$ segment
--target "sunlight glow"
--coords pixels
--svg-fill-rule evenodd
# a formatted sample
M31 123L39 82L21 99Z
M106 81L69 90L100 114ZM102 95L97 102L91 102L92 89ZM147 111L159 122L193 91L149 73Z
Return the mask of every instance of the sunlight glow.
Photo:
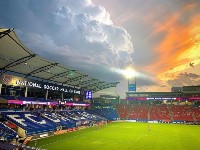
M129 79L135 77L136 73L135 70L132 69L132 68L128 68L125 70L123 70L123 73L125 77Z
M130 79L136 76L137 73L133 68L129 67L125 69L114 68L112 69L113 71L118 73L124 76L128 79Z

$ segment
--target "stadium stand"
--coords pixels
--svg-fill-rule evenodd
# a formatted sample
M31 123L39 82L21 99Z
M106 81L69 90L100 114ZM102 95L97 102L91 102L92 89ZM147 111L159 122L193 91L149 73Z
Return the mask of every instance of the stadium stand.
M62 116L59 114L55 112L45 112L41 114L43 115L42 116L49 121L53 123L52 124L56 125L57 126L62 126L62 128L65 128L72 127L72 124L75 124L69 121L71 120L69 120L63 116Z
M74 111L61 111L56 113L54 112L45 112L41 113L27 112L20 112L22 111L16 112L8 112L10 111L1 112L1 115L6 119L20 127L25 130L26 130L26 134L29 135L41 133L45 132L52 131L56 130L58 126L62 126L64 128L71 128L76 126L79 125L84 122L85 124L90 122L91 121L98 121L102 120L102 118L92 114L90 114L84 111L76 110Z
M155 103L151 103L150 99L146 100L144 97L128 101L126 99L125 103L132 103L130 104L118 104L114 105L105 101L102 103L93 103L90 110L90 108L84 109L91 104L83 101L86 90L91 90L91 92L96 92L105 88L114 87L119 83L111 83L103 82L71 68L66 68L61 64L47 60L32 52L21 43L12 29L0 29L1 37L0 43L1 55L0 65L1 71L0 76L2 87L1 94L5 94L0 96L7 105L5 108L1 107L0 112L0 116L2 120L9 122L7 125L0 123L0 140L9 141L15 138L19 128L24 130L27 136L35 138L40 138L44 136L50 131L52 136L57 131L61 131L62 129L71 131L81 126L86 126L106 120L110 120L114 121L119 119L126 120L142 120L146 121L157 120L161 120L165 122L182 121L200 121L200 108L198 107L175 105L177 106L162 105L162 100L154 101ZM15 145L10 144L0 141L0 149L14 149ZM37 84L45 85L47 84L46 88L37 88ZM76 95L82 101L75 101ZM112 102L112 97L107 97L109 101ZM120 103L119 98L115 101ZM21 75L19 77L15 76L17 74ZM26 83L31 83L29 87ZM13 83L17 83L17 85L13 85ZM92 101L92 97L88 98ZM66 84L70 86L65 86Z
M111 104L107 104L93 103L93 106L92 111L96 114L101 116L109 120L116 120L120 117L119 116L117 112L117 109Z
M161 104L157 105L153 104L117 104L117 110L119 114L121 119L138 120L147 120L145 121L155 120L163 122L183 121L190 122L200 121L200 109L199 107L195 107L184 105L169 105Z
M198 121L199 123L200 119L200 107L196 106L197 107L192 107L192 109L191 109L194 119L194 121Z
M126 104L117 104L116 107L118 111L119 115L121 119L127 119L130 111L131 111L131 107L133 106Z
M129 113L128 119L133 119L144 120L148 120L148 105L133 105L131 108L130 112Z
M17 133L13 130L2 123L0 121L0 139L4 141L8 141L12 140L16 137Z
M194 121L191 110L191 107L189 106L182 105L178 105L176 106L170 106L171 113L172 117L173 120L178 121L176 120L181 121Z
M6 100L17 100L14 96L6 95L1 95L1 99L2 98Z
M171 118L168 107L167 105L151 105L150 108L150 120L161 120L165 122L171 122Z
M5 111L6 112L1 112L2 117L3 117L9 121L15 124L25 130L27 135L35 134L40 133L51 131L55 130L56 129L56 125L52 124L51 122L46 119L45 119L38 115L37 116L30 112L20 112L22 111L17 112L13 112Z

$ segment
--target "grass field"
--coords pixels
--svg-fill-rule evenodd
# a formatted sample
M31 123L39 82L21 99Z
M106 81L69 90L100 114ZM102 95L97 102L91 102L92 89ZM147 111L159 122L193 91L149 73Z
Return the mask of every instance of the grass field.
M106 126L95 127L84 129L77 131L65 134L50 137L38 140L36 145L41 148L51 150L200 150L200 126L192 125L167 124L150 124L150 132L148 129L148 123L141 123L119 122L114 122L116 123L111 123ZM35 145L35 141L29 143L30 147Z

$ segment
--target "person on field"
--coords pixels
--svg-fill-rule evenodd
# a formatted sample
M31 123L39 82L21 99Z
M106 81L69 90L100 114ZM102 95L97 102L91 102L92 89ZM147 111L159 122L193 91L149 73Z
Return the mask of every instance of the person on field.
M147 128L150 133L151 130L149 123Z

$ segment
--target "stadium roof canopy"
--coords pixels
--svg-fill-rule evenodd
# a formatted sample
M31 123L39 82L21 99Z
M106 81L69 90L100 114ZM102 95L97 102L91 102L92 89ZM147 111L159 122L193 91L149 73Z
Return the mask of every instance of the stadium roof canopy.
M114 87L119 83L117 82L111 83L102 81L89 76L78 71L67 67L59 63L54 62L49 60L47 60L38 55L34 53L22 44L22 43L18 38L16 34L13 29L8 29L0 28L0 67L1 71L5 73L7 72L17 74L19 74L24 77L38 80L53 83L66 85L70 86L77 87L96 92L100 90L112 87Z

